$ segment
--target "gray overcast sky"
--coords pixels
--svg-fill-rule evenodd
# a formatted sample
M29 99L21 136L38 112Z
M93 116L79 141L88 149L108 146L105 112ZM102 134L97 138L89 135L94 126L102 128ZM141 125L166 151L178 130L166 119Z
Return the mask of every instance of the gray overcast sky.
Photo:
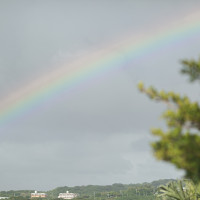
M63 96L62 100L56 101L50 105L14 123L10 123L1 133L0 146L0 190L23 189L47 190L59 186L66 186L93 184L131 183L144 182L164 178L178 178L184 173L176 170L172 165L156 161L153 157L148 143L153 140L149 132L150 127L164 126L159 117L166 106L152 102L138 92L136 86L139 80L144 80L145 84L158 86L159 89L171 89L184 93L189 93L193 99L199 99L199 90L196 85L189 85L185 77L181 77L179 73L180 66L179 61L183 58L198 58L200 51L200 36L193 35L175 45L166 45L154 52L150 52L140 59L134 60L126 65L96 81L91 82L67 95ZM144 34L150 30L163 28L177 19L182 19L200 11L200 1L187 1L127 0L123 1L115 0L88 1L90 0L64 1L59 0L51 1L28 0L20 1L1 0L0 5L0 81L1 99L41 76L60 67L64 63L80 58L86 53L94 51L104 47L109 42L125 35Z

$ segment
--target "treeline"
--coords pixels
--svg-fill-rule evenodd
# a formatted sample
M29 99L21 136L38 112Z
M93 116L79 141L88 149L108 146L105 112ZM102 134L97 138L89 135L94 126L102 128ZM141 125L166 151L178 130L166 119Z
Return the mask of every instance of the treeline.
M80 186L70 187L66 186L62 187L58 187L52 190L48 191L37 191L40 192L44 192L47 194L47 198L44 199L57 199L59 193L66 193L64 192L68 191L71 193L76 193L80 195L75 199L78 200L108 200L106 199L113 200L111 199L120 200L153 200L155 199L155 195L154 195L159 185L164 185L173 180L171 179L163 179L165 180L161 180L150 182L152 183L132 184L124 184L116 183L112 185L103 186L95 185ZM10 191L1 191L0 194L1 197L9 197L13 200L25 200L30 199L30 194L34 192L34 190L20 190L16 191L12 190Z
M34 192L34 190L11 190L9 191L0 191L0 196L3 197L23 197L27 198L25 197L30 197L30 194Z
M59 187L54 189L47 192L48 197L52 198L56 198L60 192L61 193L62 193L66 191L70 191L70 192L79 194L79 197L76 199L99 199L106 199L114 197L119 199L123 198L130 199L129 197L137 196L137 199L140 199L139 196L143 196L143 199L145 199L144 196L149 196L154 194L156 190L159 185L164 185L171 181L174 181L171 179L164 179L162 180L154 181L150 183L134 184L124 184L116 183L111 185L103 186L96 185L80 186L70 187L64 186L66 187Z

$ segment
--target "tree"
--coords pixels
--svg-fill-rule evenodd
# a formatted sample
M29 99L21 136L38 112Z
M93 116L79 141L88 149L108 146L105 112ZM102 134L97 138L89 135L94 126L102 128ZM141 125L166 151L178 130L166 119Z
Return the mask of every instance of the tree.
M163 185L159 186L159 192L157 196L167 200L169 199L180 200L186 200L184 199L190 200L191 198L191 197L186 191L184 188L183 182L181 181L177 181L179 182L172 182L168 184L165 186Z
M175 181L171 182L165 186L163 185L159 186L157 195L158 199L159 197L164 200L198 200L200 196L199 194L200 189L200 185L195 185L192 181L188 180L178 180L180 181Z
M168 129L166 131L159 128L152 129L152 134L159 137L159 140L151 144L156 158L162 160L169 162L173 164L178 168L185 170L185 177L192 179L195 182L200 182L200 107L198 102L192 102L188 96L182 96L174 92L158 91L153 87L145 88L143 83L139 83L138 87L140 91L145 93L149 98L156 101L163 102L167 104L167 108L162 116L166 123ZM181 70L182 73L188 76L191 82L200 81L200 58L198 61L192 60L183 60L182 62L183 66Z

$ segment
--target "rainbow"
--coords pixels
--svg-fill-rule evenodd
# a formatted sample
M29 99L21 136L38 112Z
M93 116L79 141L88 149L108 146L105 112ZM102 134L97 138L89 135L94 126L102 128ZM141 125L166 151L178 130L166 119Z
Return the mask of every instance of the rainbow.
M107 73L123 66L124 64L166 45L174 45L177 41L181 41L189 37L192 37L200 33L200 15L196 14L192 18L188 18L174 22L163 29L154 31L147 34L142 34L124 37L102 48L83 56L79 59L62 66L51 72L42 76L18 90L12 93L3 99L1 99L0 106L0 127L28 113L30 113L54 98L59 96L75 87L79 87L83 83L90 80L95 77Z

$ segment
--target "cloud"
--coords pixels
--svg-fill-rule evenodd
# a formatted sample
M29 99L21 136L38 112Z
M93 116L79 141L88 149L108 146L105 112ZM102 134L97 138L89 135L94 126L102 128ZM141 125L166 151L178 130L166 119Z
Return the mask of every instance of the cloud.
M86 83L82 83L75 89L57 96L41 105L38 109L16 118L11 122L0 128L0 139L1 180L0 187L5 190L16 189L49 189L61 185L102 184L111 184L115 182L130 183L155 180L161 178L174 178L180 174L172 167L154 160L150 150L149 143L152 139L149 135L149 128L153 126L165 127L159 119L160 113L165 109L164 105L155 103L139 93L136 87L138 81L143 80L148 85L156 85L160 89L171 89L181 92L187 91L195 100L199 96L196 86L188 86L184 79L179 78L178 70L180 66L177 62L181 58L197 56L199 49L199 35L191 38L186 39L176 46L170 45L149 52L138 59L126 64L119 69L94 78ZM148 34L150 29L156 31L175 19L183 19L200 6L197 2L172 3L167 2L149 3L130 1L101 1L97 2L87 1L82 2L56 1L52 2L28 1L12 2L0 1L0 21L2 30L0 34L0 97L6 96L41 76L59 68L63 63L67 64L69 60L76 59L104 47L112 41L116 41L120 38L124 39L127 35Z

